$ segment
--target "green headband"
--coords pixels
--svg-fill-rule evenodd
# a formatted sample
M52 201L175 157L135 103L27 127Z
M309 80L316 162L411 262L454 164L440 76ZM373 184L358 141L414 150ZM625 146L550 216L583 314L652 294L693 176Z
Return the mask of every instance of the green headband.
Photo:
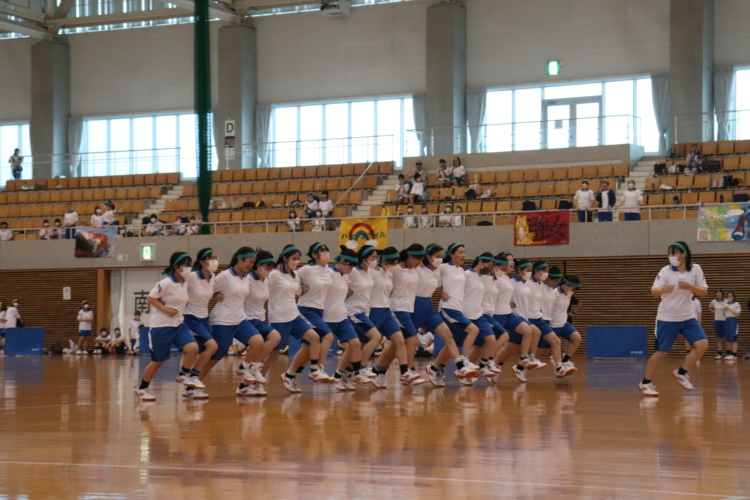
M534 266L533 270L534 268L535 272L537 270L543 269L549 267L548 263L544 262Z
M256 262L256 266L270 263L274 263L274 259L272 257L268 257L268 258L261 259L257 261Z
M426 249L426 253L429 253L431 249L432 249L437 246L434 244L430 244Z
M517 269L521 269L532 265L532 263L531 262L527 262L522 264L521 263L518 267L517 265Z
M256 253L252 252L247 252L249 253L239 254L234 257L241 258L254 258L258 255Z
M509 265L509 261L501 259L495 259L495 264L498 265Z
M210 248L203 252L202 257L198 260L204 260L213 253L213 249L210 249Z
M550 278L561 278L564 276L561 274L556 274L558 273L553 274L551 273L547 276Z
M320 242L318 243L317 243L312 247L311 254L314 254L320 247L324 245L324 243Z
M295 246L293 245L289 247L288 247L282 251L281 255L279 256L282 257L287 255L290 253L299 252L301 253L299 249Z
M362 256L364 258L369 256L375 249L374 247L370 246L363 251Z
M425 251L415 250L413 251L407 251L407 254L411 256L418 257L423 257L427 254L426 253Z
M337 257L340 259L342 259L354 264L356 264L359 262L358 258L343 254L341 254Z
M381 259L386 260L390 260L397 259L401 256L397 253L394 253L390 254L380 255Z
M683 251L685 253L687 253L687 251L685 247L681 244L677 242L674 242L672 245L677 247Z
M454 252L460 247L464 246L463 244L453 243L448 248L446 252L449 256L450 255Z
M565 279L563 281L570 286L577 288L578 288L582 285L580 283L576 283L572 282L567 279Z
M168 275L173 274L173 267L179 265L180 261L186 258L190 258L188 254L186 253L181 253L175 260L173 265L172 265L168 271L165 271L160 274L164 275Z
M494 262L494 258L490 256L479 256L475 258L477 259L476 260L487 262Z

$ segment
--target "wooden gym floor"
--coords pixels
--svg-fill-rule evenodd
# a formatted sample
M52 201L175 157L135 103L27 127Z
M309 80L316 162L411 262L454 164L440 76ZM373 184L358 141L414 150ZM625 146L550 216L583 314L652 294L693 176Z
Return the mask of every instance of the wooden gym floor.
M266 399L234 398L236 357L223 360L206 380L211 399L204 402L182 400L174 378L178 365L177 357L166 363L152 385L158 398L155 403L141 403L132 392L148 359L64 355L51 357L0 357L3 382L0 404L0 498L25 499L56 498L262 499L348 499L367 498L476 500L484 498L607 499L632 498L675 499L750 498L750 448L748 406L750 399L750 362L720 362L705 358L693 377L698 390L685 392L670 375L680 360L668 358L654 381L662 395L657 399L643 399L637 388L644 362L576 360L580 370L570 378L556 382L549 367L531 374L527 385L518 384L507 367L497 387L462 388L449 376L447 389L404 388L396 384L397 369L390 372L388 390L359 387L354 393L336 393L334 387L304 383L302 395L288 394L280 384L281 360L274 368Z

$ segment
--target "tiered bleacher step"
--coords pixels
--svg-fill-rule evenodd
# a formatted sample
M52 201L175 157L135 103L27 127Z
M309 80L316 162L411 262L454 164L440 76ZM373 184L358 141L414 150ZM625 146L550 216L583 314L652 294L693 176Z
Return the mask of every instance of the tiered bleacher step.
M382 207L387 201L391 201L393 200L388 198L389 194L398 181L398 174L391 174L384 180L382 180L380 184L368 195L367 195L360 205L353 209L351 213L352 217L370 217L372 214L372 207Z

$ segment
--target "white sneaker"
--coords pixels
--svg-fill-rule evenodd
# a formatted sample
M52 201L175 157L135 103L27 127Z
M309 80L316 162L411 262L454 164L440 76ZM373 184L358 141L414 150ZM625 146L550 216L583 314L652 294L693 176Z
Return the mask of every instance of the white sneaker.
M344 384L347 390L354 391L356 387L355 384L354 380L354 376L352 372L347 371L345 375L342 378L344 382Z
M201 389L193 389L188 387L184 387L182 391L182 397L188 399L208 399L209 395Z
M568 361L563 363L563 365L566 369L567 371L566 376L571 374L576 371L577 371L577 369L572 361Z
M375 387L379 389L383 389L387 388L387 385L386 378L385 374L377 374L375 378L373 379L372 383Z
M184 375L180 373L175 379L177 383L188 385L187 383L190 377L188 376L190 375Z
M281 373L281 379L285 388L292 393L300 393L301 391L298 384L296 376L291 378L287 377L285 373Z
M317 370L312 370L308 376L309 379L315 382L320 383L331 383L332 379L324 370L320 369L315 369Z
M515 364L512 369L515 375L518 379L519 381L523 382L527 382L526 374L526 370L525 369L523 370L519 369Z
M267 392L262 384L258 383L254 384L250 386L250 391L249 395L255 397L262 397L267 396Z
M721 360L723 359L723 355L722 354L718 354L715 356L715 360Z
M89 352L87 350L83 350L82 353L84 355L89 355Z
M136 387L135 391L136 395L142 400L140 401L155 401L156 399L149 389L150 388L142 389L137 389Z
M487 365L488 368L492 371L497 374L502 373L502 368L495 363L494 360L490 360Z
M539 367L539 363L536 359L529 357L520 360L519 364L525 368L528 369L534 369Z
M79 355L83 355L84 351L79 349L79 350L76 351L76 354Z
M695 388L694 387L691 383L687 374L683 375L679 375L678 368L673 371L674 378L675 377L682 387L688 390L692 390Z
M348 390L348 389L345 382L343 377L334 377L334 383L333 381L334 388L338 390L339 391L344 392Z
M256 362L251 365L250 370L252 370L255 378L255 381L260 384L264 384L268 382L262 372L263 364L264 363Z
M487 366L486 366L479 368L479 375L485 377L494 377L496 373Z
M653 383L644 384L639 382L639 387L643 395L649 397L658 397L659 393Z
M368 384L372 382L372 380L367 374L363 373L360 370L360 373L359 373L353 377L353 382L357 384Z
M726 361L736 361L737 359L737 357L735 355L731 354L729 355L728 355L723 359Z
M98 354L102 354L102 353L101 349L95 349L93 352L93 354L97 355Z
M372 367L368 366L367 367L363 367L360 372L369 378L376 378L377 374L373 371Z
M541 361L535 358L532 358L532 361L536 363L536 366L532 367L527 368L529 369L540 369L548 365L547 364L547 363Z
M464 386L473 386L476 379L472 377L463 377L465 378L460 378L458 379L461 385Z
M435 370L430 363L425 368L426 373L429 381L433 386L438 387L445 387L444 377L443 376L440 369Z
M238 376L244 376L244 373L247 368L244 363L245 362L240 362L235 372Z
M205 389L206 387L204 383L196 376L188 376L184 382L182 382L184 385L198 389Z
M462 369L454 371L454 375L457 379L470 378L475 377L479 375L478 371L470 369L468 366L464 366Z
M479 366L470 361L467 357L463 357L462 358L464 362L464 366L469 368L470 370L479 372Z

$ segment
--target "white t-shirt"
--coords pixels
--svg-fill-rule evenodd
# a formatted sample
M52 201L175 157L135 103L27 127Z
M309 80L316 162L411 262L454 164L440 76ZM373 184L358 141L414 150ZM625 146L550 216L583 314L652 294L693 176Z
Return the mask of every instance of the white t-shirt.
M465 278L463 312L466 317L471 320L477 320L483 315L482 304L485 288L482 278L473 268L469 268L464 271Z
M71 211L73 212L66 212L64 216L64 226L70 226L74 225L78 222L79 218L79 214L75 211Z
M12 229L0 229L0 241L9 241L13 239L13 233Z
M542 283L536 280L534 276L525 282L525 285L529 288L530 292L526 307L527 317L529 319L537 319L542 318L542 309L541 311L543 294L542 289Z
M429 214L423 214L418 217L418 227L422 228L426 228L433 227L434 221L433 222L433 217L432 215L428 213Z
M176 277L170 275L158 282L148 295L151 297L157 299L165 306L177 310L179 313L171 317L158 309L153 308L150 318L150 328L177 327L183 323L183 314L189 299L187 282L179 283Z
M390 298L390 307L392 311L396 311L413 313L420 277L416 269L409 269L397 265L392 267L390 271L393 278L393 288Z
M452 263L442 263L438 268L438 272L442 286L443 292L449 296L449 300L440 300L440 309L447 309L459 311L463 311L464 301L464 293L466 278L463 268Z
M103 222L108 223L106 224L110 225L114 224L115 220L115 212L113 209L109 209L104 212L103 218Z
M294 277L288 273L274 268L267 279L269 292L268 311L269 323L284 323L291 322L300 315L297 306L295 299L301 292L299 276L296 272Z
M503 272L497 277L495 284L498 291L494 315L506 315L512 313L511 303L514 293L514 286L509 276Z
M549 322L552 318L552 314L556 298L554 294L556 289L551 288L545 283L541 283L542 299L541 305L542 317Z
M51 239L54 231L53 229L48 227L43 228L39 230L39 235L40 239L44 240L48 240Z
M130 322L127 330L129 338L135 340L139 339L140 333L140 325L142 324L141 320L132 319Z
M601 191L601 204L599 210L601 212L611 212L612 205L609 205L610 198L609 196L610 190L609 189Z
M710 302L709 308L714 310L714 321L724 321L725 319L724 309L726 305L726 300L722 299L721 301L714 299Z
M405 228L416 228L418 225L417 218L413 213L409 215L407 211L407 215L404 216L404 223L403 223Z
M567 323L568 311L572 296L567 294L562 290L562 286L559 286L553 290L553 295L555 299L550 326L553 328L561 328Z
M430 332L426 332L424 333L418 332L418 338L420 345L424 348L428 347L434 343L434 334Z
M393 283L393 274L388 270L379 267L371 271L373 282L373 288L371 293L370 308L389 308L390 306L389 299L394 286Z
M416 270L419 278L416 293L416 297L431 298L435 291L440 285L440 276L437 269L433 270L426 266L419 266Z
M332 283L326 295L323 314L323 320L327 323L335 324L344 321L348 316L348 312L345 303L349 289L343 275L339 271L335 266L329 266Z
M454 227L463 227L464 225L464 218L462 214L463 213L454 213L452 217L451 225Z
M77 320L79 323L79 331L90 331L92 327L92 323L94 316L93 311L89 310L80 309L77 316Z
M90 218L90 225L93 227L101 227L103 226L104 216L102 215L93 214Z
M18 319L20 319L20 315L17 308L13 306L9 306L5 313L5 320L6 318L5 328L16 328L17 326Z
M724 313L727 318L731 318L738 319L738 316L741 311L741 305L737 302L736 301L732 303L727 303L726 308L728 310L730 310L734 311L737 315L728 314Z
M211 311L209 322L212 325L237 325L246 319L244 308L244 303L245 299L249 293L249 289L247 277L240 277L232 266L217 275L215 279L213 288L215 293L220 293L224 296L223 300L217 303Z
M574 199L577 203L578 209L585 210L589 209L592 205L595 200L595 193L590 189L584 190L580 189L575 193Z
M327 200L321 200L318 204L318 208L322 211L324 215L328 215L332 212L333 208L333 201L329 199Z
M516 276L510 279L514 290L513 297L513 302L516 304L515 313L524 319L528 319L528 304L531 299L531 288L525 284L525 282Z
M189 314L199 318L206 318L209 316L208 305L214 294L214 285L217 277L212 273L208 281L206 280L202 269L191 272L186 280L188 282L189 300L185 310L185 314Z
M374 270L370 269L366 270L359 266L353 269L351 273L343 276L344 280L352 294L346 298L345 303L348 314L351 315L362 313L369 315L371 304L372 291L374 287L374 282L373 278Z
M677 286L679 281L685 281L701 288L707 288L707 284L701 267L697 264L692 264L692 269L682 274L670 265L665 266L660 270L651 289L661 288L667 285L674 285L674 290L670 293L662 294L658 310L656 319L662 321L677 322L684 321L694 318L694 311L691 303L693 294L689 289L681 289Z
M316 200L312 199L305 202L305 208L307 212L314 212L319 208L319 204Z
M445 212L439 216L438 222L440 226L452 226L453 215L450 213Z
M300 221L299 217L295 217L297 218L288 219L287 224L291 231L298 231L300 228Z
M457 166L452 167L452 176L455 178L462 178L465 176L466 172L465 168L462 164Z
M315 264L312 265L308 264L297 268L296 273L302 282L309 287L308 292L300 296L298 303L299 306L320 309L324 309L326 301L326 296L332 284L332 276L333 270L328 266L322 266Z
M423 180L422 182L413 181L412 188L411 186L410 194L413 195L421 196L424 192L424 184Z
M146 226L145 232L150 235L155 235L159 233L162 229L163 227L163 223L157 220L156 222L150 223Z
M23 157L19 155L15 154L9 157L9 162L11 166L12 171L15 172L21 165L23 161Z
M622 212L625 213L640 213L640 208L639 210L640 205L643 201L643 196L642 192L638 189L630 190L629 189L624 191L623 195Z
M482 308L483 314L490 315L494 315L497 305L498 289L495 283L495 278L491 275L482 275L482 279L485 288L482 300Z
M269 298L268 278L262 280L256 271L251 270L247 277L249 292L244 302L244 311L247 319L254 319L266 322L266 315L265 304Z

